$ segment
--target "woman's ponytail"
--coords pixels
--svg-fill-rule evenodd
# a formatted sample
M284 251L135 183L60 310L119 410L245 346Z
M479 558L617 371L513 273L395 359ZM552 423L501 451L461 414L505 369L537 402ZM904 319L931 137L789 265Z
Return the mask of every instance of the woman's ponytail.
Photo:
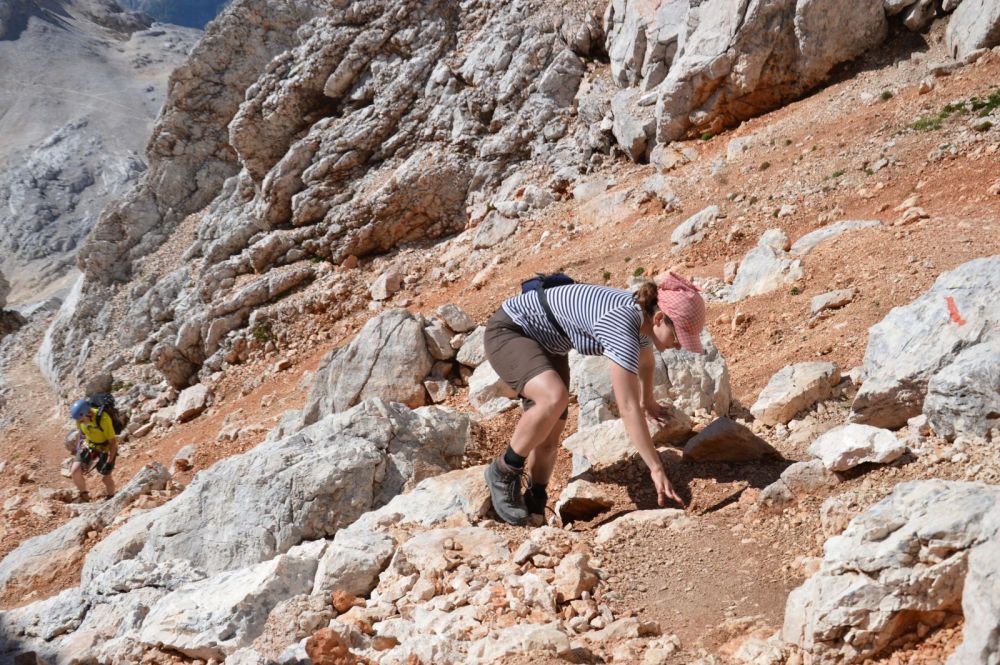
M642 283L634 293L634 300L644 314L651 318L658 308L658 288L654 282L647 280Z

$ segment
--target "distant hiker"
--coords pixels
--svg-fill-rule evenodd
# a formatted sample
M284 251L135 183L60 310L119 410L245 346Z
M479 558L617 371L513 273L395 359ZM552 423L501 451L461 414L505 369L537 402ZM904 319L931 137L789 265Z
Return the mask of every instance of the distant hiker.
M71 473L72 480L80 494L80 499L84 501L90 500L84 477L95 468L102 477L107 497L114 496L115 486L112 475L118 451L118 442L112 417L108 410L92 404L90 400L82 399L74 402L70 409L70 415L76 422L79 433Z
M651 438L645 416L658 420L667 417L666 409L653 398L655 357L652 349L682 348L703 354L699 337L705 321L705 304L695 285L670 272L658 285L648 280L634 293L604 286L572 283L548 288L537 287L505 301L487 325L484 342L487 358L498 375L521 395L524 410L505 453L492 462L484 473L496 513L509 524L526 524L531 514L543 514L547 501L546 486L552 474L561 433L566 422L570 376L567 353L573 349L584 355L603 355L609 359L613 391L627 434L649 469L661 507L670 499L682 503L669 481ZM521 476L527 469L527 488L522 495Z

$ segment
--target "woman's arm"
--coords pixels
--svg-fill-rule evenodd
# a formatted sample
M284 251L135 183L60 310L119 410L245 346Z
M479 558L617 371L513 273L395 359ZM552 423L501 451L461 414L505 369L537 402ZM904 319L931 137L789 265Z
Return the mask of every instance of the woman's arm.
M649 405L655 403L654 392L654 381L655 359L652 347L640 347L638 368L639 372L638 376L642 392L642 402L643 406Z
M649 469L650 474L657 491L658 505L664 506L668 497L683 506L683 502L674 490L664 471L662 462L653 444L644 415L640 399L639 377L611 361L611 373L612 385L621 416L630 439Z

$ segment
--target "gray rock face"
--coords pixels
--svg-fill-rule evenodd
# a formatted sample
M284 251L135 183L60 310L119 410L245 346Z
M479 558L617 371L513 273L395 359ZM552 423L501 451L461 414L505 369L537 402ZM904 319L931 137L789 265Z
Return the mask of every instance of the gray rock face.
M858 0L815 0L797 3L781 0L749 4L740 0L710 0L699 7L697 27L687 37L681 54L675 57L664 80L657 89L657 141L664 143L681 138L693 130L711 129L756 115L802 93L820 83L836 64L849 60L881 42L886 35L887 25L881 3Z
M962 644L949 660L948 664L996 662L996 637L1000 629L996 601L1000 587L996 578L1000 537L1000 488L976 483L928 480L900 484L890 496L850 522L843 534L827 540L819 571L788 596L782 638L810 653L817 663L857 663L877 653L910 627L907 617L919 616L922 623L932 627L961 610L966 620Z
M899 427L921 412L929 380L949 365L966 349L1000 338L1000 311L992 295L1000 288L1000 257L994 256L970 261L939 277L928 291L908 305L895 308L880 322L871 328L863 368L863 383L852 405L851 420L881 427Z
M432 368L434 360L428 350L421 321L404 309L393 309L369 320L348 346L333 351L324 358L316 372L314 382L304 408L304 424L312 424L329 414L343 412L366 399L375 397L417 408L427 402L423 381Z
M961 60L976 49L993 47L1000 44L1000 6L990 0L963 0L950 18L945 36L947 47L953 58Z
M992 428L1000 426L1000 339L993 339L965 350L958 354L953 362L932 377L928 383L928 391L924 402L923 411L932 429L938 434L949 439L962 434L982 437Z
M127 278L138 261L158 248L188 213L205 210L185 260L192 272L161 289L170 273L151 275L163 306L148 326L132 344L162 346L154 362L177 385L177 378L220 369L219 342L249 324L254 312L270 304L277 295L217 311L247 275L261 281L277 270L313 257L338 264L347 257L385 251L403 242L433 238L466 228L470 203L486 202L512 170L528 158L557 170L581 151L588 158L592 149L574 134L574 97L586 70L579 56L590 52L600 31L587 7L554 8L541 1L475 3L467 7L445 0L368 0L347 4L300 0L276 4L271 0L252 0L234 4L212 23L188 64L175 74L173 89L150 142L149 173L125 201L104 213L80 255L88 279L78 315L54 332L53 352L61 378L69 375L72 351L98 332L92 321L105 307L108 281ZM198 335L192 328L179 335L188 322L197 322ZM140 309L137 293L126 305ZM189 352L198 341L206 348L200 353Z
M181 559L210 575L271 559L306 539L325 538L429 475L442 472L460 459L469 436L469 418L433 407L412 411L403 406L372 399L342 414L332 415L282 440L264 443L249 452L225 459L197 475L192 483L170 503L133 518L92 549L86 559L82 577L85 585L121 562L136 560L158 564L170 560Z
M772 426L789 422L796 414L818 402L829 398L840 379L840 373L835 363L823 362L807 362L786 366L772 377L750 410L755 417L765 424Z
M832 309L838 309L853 301L855 293L854 289L842 289L832 291L813 297L810 303L810 310L813 315L817 315L821 312Z
M644 159L648 152L648 141L654 136L655 130L654 110L652 106L642 106L640 102L641 92L634 90L623 90L614 95L611 105L613 116L613 123L612 132L618 142L633 161L638 162Z

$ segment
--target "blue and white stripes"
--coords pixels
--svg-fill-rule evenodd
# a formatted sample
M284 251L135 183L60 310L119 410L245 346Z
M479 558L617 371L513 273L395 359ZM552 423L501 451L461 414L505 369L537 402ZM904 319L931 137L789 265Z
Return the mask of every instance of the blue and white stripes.
M573 284L546 289L546 297L550 308L570 339L566 340L554 328L543 310L535 292L528 292L507 300L502 305L507 314L532 338L541 344L549 353L566 354L573 348L583 355L603 355L631 373L638 373L639 349L651 343L639 333L643 318L629 291L591 284Z

